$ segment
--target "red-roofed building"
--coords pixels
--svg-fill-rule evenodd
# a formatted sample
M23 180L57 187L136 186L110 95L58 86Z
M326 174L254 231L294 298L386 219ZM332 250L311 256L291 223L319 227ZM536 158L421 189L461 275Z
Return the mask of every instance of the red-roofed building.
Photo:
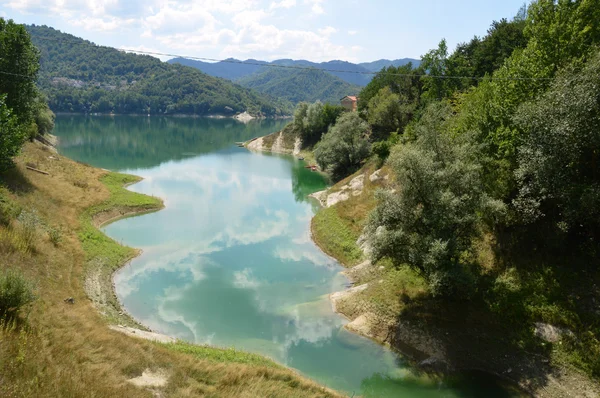
M357 107L358 97L354 96L347 96L341 99L341 105L348 110L353 112L357 111Z

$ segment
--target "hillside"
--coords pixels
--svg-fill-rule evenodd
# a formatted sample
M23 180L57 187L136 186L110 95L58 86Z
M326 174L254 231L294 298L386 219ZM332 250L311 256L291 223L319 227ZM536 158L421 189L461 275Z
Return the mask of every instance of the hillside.
M91 112L129 114L134 113L147 114L183 114L206 115L213 114L232 115L246 111L254 115L276 116L288 113L290 108L285 104L269 98L225 80L204 74L193 68L165 63L153 57L122 52L113 48L96 45L90 42L45 26L27 26L33 42L41 52L39 84L43 92L48 96L50 108L56 112Z
M414 68L419 66L421 62L420 60L409 58L404 58L402 59L391 60L383 59L377 60L377 61L361 63L359 65L364 68L370 71L374 72L378 72L385 67L389 67L392 66L397 67L406 65L411 62Z
M236 81L253 74L261 73L264 69L260 65L275 65L299 67L308 67L316 69L323 69L334 70L337 72L326 72L350 84L360 86L364 86L369 83L373 76L370 72L377 71L381 69L373 70L371 65L369 69L361 64L356 64L344 61L337 60L320 63L316 63L304 60L281 59L270 62L262 61L251 59L243 61L231 59L215 63L205 62L180 58L175 58L168 61L168 63L175 64L179 64L196 68L207 74L214 76ZM391 64L404 61L400 60L393 61L381 60L371 64L379 62L387 62ZM406 59L405 64L412 60L414 65L420 61Z
M360 87L348 83L338 78L320 70L301 70L277 68L269 67L261 72L244 77L237 82L241 85L247 87L274 97L278 97L296 103L303 101L313 102L318 100L331 103L338 104L340 99L347 95L356 95L360 91Z

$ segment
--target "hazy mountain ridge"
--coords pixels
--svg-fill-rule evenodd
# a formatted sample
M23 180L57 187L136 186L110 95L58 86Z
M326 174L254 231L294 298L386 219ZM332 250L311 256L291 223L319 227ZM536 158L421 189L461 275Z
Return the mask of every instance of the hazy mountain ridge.
M334 60L326 62L318 63L303 60L281 59L269 62L250 59L243 61L231 58L226 60L214 63L186 59L184 58L174 58L166 62L177 63L188 66L194 67L210 75L235 81L253 74L262 72L263 65L275 65L299 67L311 67L317 69L325 69L334 70L337 72L326 72L331 75L335 76L353 85L364 86L369 83L373 76L372 72L377 72L383 68L391 65L396 66L401 66L406 64L412 62L415 67L420 64L420 60L407 58L394 60L390 60L382 59L377 61L357 64L339 60Z

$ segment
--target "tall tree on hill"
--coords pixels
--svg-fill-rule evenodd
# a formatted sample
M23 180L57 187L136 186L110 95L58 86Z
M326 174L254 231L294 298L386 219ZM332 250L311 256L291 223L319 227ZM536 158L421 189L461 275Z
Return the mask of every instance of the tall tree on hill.
M23 25L16 24L11 20L0 19L0 132L2 136L0 140L0 170L7 168L11 163L11 158L17 154L28 135L37 133L37 128L35 124L35 119L42 107L38 104L38 95L35 83L39 66L39 58L37 50L32 44L28 34Z
M16 24L11 20L6 21L0 17L0 70L3 76L0 80L0 93L6 94L6 106L11 109L21 122L30 122L34 116L35 101L37 97L37 91L35 83L39 66L39 55L37 50L31 42L29 35L23 25Z

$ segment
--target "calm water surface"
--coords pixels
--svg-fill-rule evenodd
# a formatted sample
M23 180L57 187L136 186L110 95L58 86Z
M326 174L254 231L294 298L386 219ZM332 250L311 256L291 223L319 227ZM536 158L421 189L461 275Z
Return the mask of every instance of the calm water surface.
M124 244L143 249L143 253L115 276L117 294L129 313L153 330L195 343L237 348L265 355L335 389L368 396L413 397L443 397L510 396L492 382L480 377L441 383L416 376L399 356L365 338L346 332L342 327L347 321L332 312L327 295L346 286L347 280L339 274L342 268L318 249L310 239L308 223L316 210L315 204L307 199L308 194L325 188L327 182L319 175L304 168L304 164L290 157L251 153L233 143L276 131L286 123L282 121L260 121L245 125L232 120L171 118L58 116L55 133L61 138L60 151L67 156L96 166L138 175L145 179L129 189L163 198L167 207L160 212L119 221L104 228L105 233Z

